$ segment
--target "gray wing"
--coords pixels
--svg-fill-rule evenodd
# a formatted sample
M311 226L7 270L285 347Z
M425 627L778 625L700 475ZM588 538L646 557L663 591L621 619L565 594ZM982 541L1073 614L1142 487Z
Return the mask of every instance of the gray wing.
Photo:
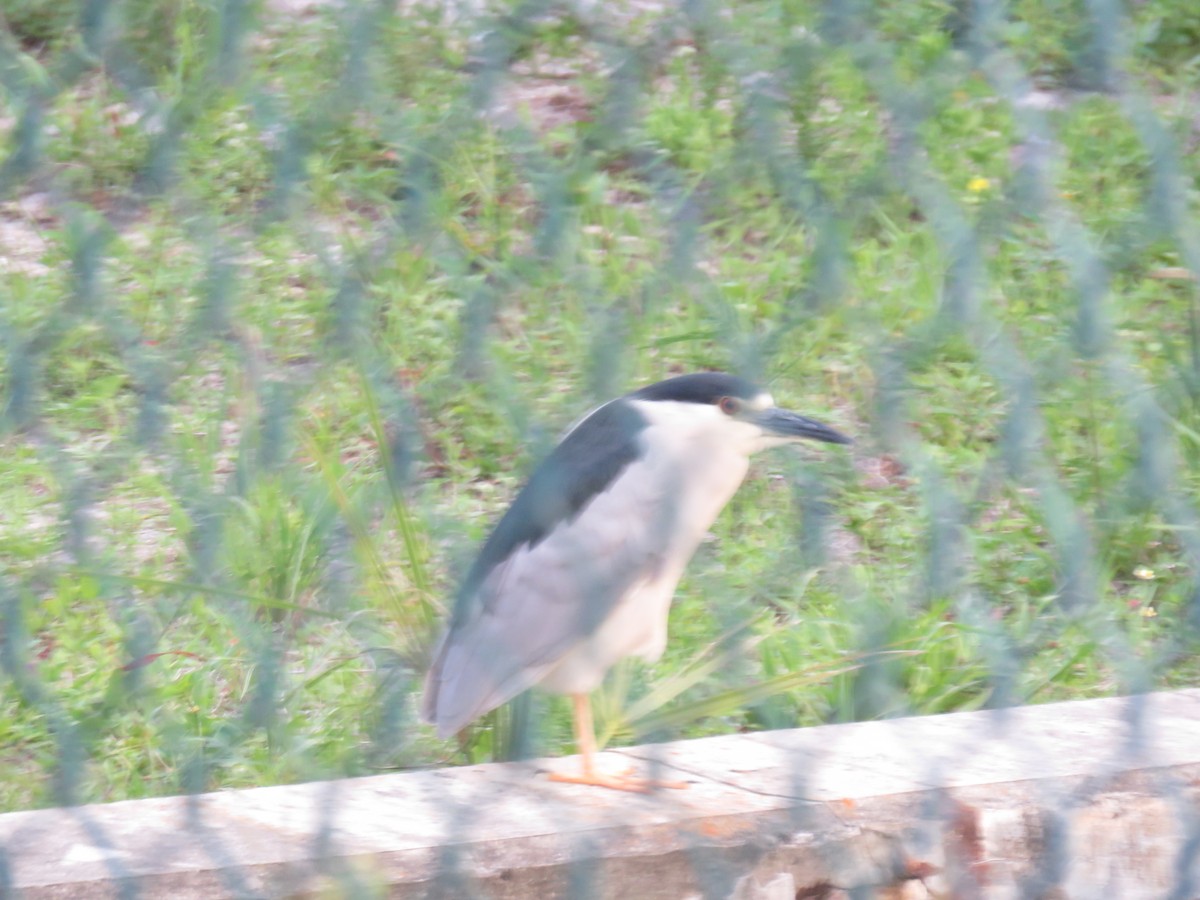
M454 733L478 716L502 704L533 685L569 651L594 632L631 588L659 572L670 532L672 505L664 502L664 480L646 467L628 466L571 517L562 519L535 542L520 544L481 579L445 637L427 677L423 713L443 737Z

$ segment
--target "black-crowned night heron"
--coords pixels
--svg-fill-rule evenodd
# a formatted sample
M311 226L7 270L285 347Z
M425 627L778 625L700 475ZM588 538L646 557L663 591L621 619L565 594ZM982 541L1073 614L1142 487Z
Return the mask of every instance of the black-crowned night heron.
M551 776L557 780L632 790L644 790L645 783L597 772L589 696L616 662L631 655L657 661L666 645L668 611L676 586L701 539L744 479L753 452L804 438L843 444L851 440L822 423L775 407L771 395L741 378L721 373L696 373L657 382L597 408L574 426L533 474L485 543L463 582L450 624L426 679L423 715L444 738L534 685L573 697L575 733L583 764L581 776Z

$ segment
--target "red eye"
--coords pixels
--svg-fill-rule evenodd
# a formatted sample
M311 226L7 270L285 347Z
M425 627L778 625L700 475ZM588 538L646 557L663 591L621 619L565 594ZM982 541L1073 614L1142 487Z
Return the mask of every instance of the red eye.
M737 413L740 407L739 401L735 397L726 396L720 398L718 402L719 409L727 415L733 416Z

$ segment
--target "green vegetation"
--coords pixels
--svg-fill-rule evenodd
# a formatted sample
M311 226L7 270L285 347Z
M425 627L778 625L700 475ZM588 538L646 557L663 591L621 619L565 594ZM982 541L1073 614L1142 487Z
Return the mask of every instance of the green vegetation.
M517 752L505 710L445 745L414 721L421 672L458 575L525 473L560 431L597 400L678 371L725 367L761 378L781 401L857 436L851 452L820 448L766 455L696 557L678 595L665 659L618 670L597 704L601 732L614 742L1086 697L1195 682L1200 548L1200 320L1196 207L1200 26L1189 1L1147 0L1123 23L1101 2L1018 3L974 31L963 25L973 3L890 3L865 18L799 0L689 5L690 18L637 7L587 21L538 3L479 21L420 4L316 4L304 13L270 2L85 3L20 0L0 27L0 647L0 809L259 784L491 758ZM539 696L535 751L568 751L571 726L564 701Z

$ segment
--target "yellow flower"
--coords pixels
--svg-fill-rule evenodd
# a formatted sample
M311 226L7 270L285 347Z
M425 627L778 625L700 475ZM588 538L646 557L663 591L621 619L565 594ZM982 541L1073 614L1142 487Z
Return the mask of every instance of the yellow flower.
M1158 615L1156 610L1152 607L1147 606L1143 608L1140 612L1141 615L1146 618L1152 618Z
M984 177L977 176L970 179L967 184L967 189L973 193L980 193L989 189L992 186L990 180Z
M1153 580L1155 576L1154 570L1146 566L1138 566L1133 571L1134 577L1140 580Z

